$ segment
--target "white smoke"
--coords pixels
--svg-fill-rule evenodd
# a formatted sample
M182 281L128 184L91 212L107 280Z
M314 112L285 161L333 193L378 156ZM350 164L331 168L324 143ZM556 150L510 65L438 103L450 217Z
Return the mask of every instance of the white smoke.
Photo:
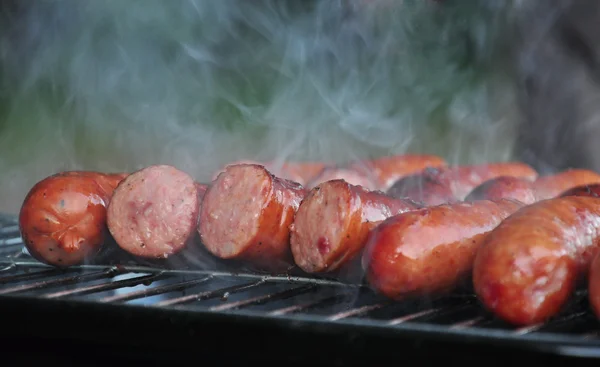
M430 1L358 1L128 0L67 0L55 1L16 2L18 10L3 26L0 53L3 76L0 92L0 211L16 212L26 192L39 179L63 169L128 171L152 164L172 164L207 182L220 165L236 159L306 159L344 161L356 158L409 151L441 154L453 163L510 159L515 106L513 87L500 60L498 48L506 25L505 6L498 1L442 3Z

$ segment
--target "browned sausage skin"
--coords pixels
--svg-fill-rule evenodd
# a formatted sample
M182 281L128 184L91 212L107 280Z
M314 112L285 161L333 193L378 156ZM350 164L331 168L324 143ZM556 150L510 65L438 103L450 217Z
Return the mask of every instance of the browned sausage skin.
M473 280L476 293L484 305L498 317L512 324L521 325L540 323L557 314L563 307L571 296L578 280L586 276L592 255L598 247L600 228L600 199L589 197L580 197L573 196L545 200L526 206L506 219L488 235L477 254L473 272Z
M600 319L600 252L597 252L592 261L590 268L589 274L588 295L591 308L594 313L596 317Z
M536 196L537 200L541 200L553 198L558 196L566 190L579 186L600 183L600 174L593 171L582 169L569 169L553 175L544 176L537 179L534 183L534 188L536 192Z
M524 205L515 201L502 199L495 201L482 200L470 203L458 203L441 205L409 212L388 218L370 233L362 260L362 265L370 286L383 295L398 300L411 296L422 295L432 295L453 290L470 276L476 252L486 234L494 228L505 218Z
M296 211L306 192L300 184L275 177L264 166L249 164L227 166L226 171L220 174L207 190L201 206L200 223L198 229L201 239L207 250L219 258L245 260L265 270L281 271L293 266L289 242L290 238L289 227L293 220Z
M435 176L424 173L425 174L411 175L403 178L397 181L387 192L388 195L397 198L407 198L412 200L425 206L433 206L457 201L449 185L438 180Z
M381 157L376 159L368 160L363 160L350 163L348 167L361 173L368 177L373 176L377 179L380 190L385 191L389 189L396 181L403 177L417 173L428 167L442 167L446 166L445 160L438 156L432 155L407 154L405 155L398 155Z
M92 259L100 250L105 240L107 234L106 225L106 206L118 181L104 177L100 173L83 171L69 171L50 176L39 182L29 191L21 207L19 218L19 224L22 238L29 253L38 260L47 264L59 267L66 267L83 263ZM99 180L105 180L100 185Z
M444 184L449 186L454 196L459 200L463 200L474 188L491 179L503 176L519 177L525 180L532 181L537 178L537 172L532 168L525 164L517 162L499 162L486 164L457 166L453 167L445 167L437 169L428 169L423 173L431 175Z
M410 210L416 209L417 205L410 201L394 199L378 191L369 191L360 186L354 186L342 180L332 180L321 184L310 191L300 205L291 228L291 247L295 262L300 268L309 273L328 272L336 270L353 259L363 248L369 231L387 217Z
M536 197L532 182L518 177L502 176L487 181L475 188L465 199L465 201L486 200L511 199L516 200L525 204L531 204L536 201Z
M584 185L575 187L571 189L567 190L560 195L560 197L571 196L586 196L600 198L600 184L591 184L589 185Z
M278 178L289 180L299 183L302 185L306 185L318 175L326 168L330 165L320 162L280 162L274 161L262 162L250 160L239 160L228 164L217 172L213 177L213 182L217 178L219 174L225 171L227 167L242 164L251 164L263 166Z
M307 188L313 188L324 182L333 180L342 179L352 185L362 186L363 187L370 190L374 190L378 188L378 184L375 180L360 172L349 168L328 167L324 169L315 177L311 181L306 184Z
M135 172L122 181L114 192L107 213L107 219L108 227L114 239L121 248L131 254L138 257L163 259L178 253L186 247L193 239L198 222L200 200L196 183L188 174L168 165L153 165Z

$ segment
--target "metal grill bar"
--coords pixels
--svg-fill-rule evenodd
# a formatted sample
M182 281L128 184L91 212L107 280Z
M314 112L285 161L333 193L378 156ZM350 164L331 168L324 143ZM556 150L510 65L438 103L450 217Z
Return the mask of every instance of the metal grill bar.
M288 298L290 297L299 295L310 291L315 289L315 285L306 285L282 291L265 295L255 297L235 302L227 303L222 305L210 307L209 310L214 311L223 311L232 309L239 308L250 305L262 304L270 301Z
M0 289L0 295L12 293L21 292L27 290L31 290L44 288L57 285L63 285L104 278L111 277L119 273L118 268L111 268L104 271L95 272L91 273L63 278L42 281L30 284L26 284L8 288Z
M328 317L327 316L327 320L334 321L346 318L351 317L362 315L384 307L387 307L393 303L390 301L386 301L384 302L378 303L364 306L335 314Z
M257 287L265 283L264 279L255 282L247 283L241 285L229 287L211 291L207 291L191 295L188 295L181 297L163 301L157 303L156 306L160 306L163 307L167 306L178 305L195 301L205 300L218 297L222 297L226 298L230 294L236 293Z
M0 277L0 284L12 283L39 278L57 275L61 273L62 271L55 269L51 269L47 270L15 275ZM10 264L8 267L12 267Z
M321 299L311 301L282 308L269 312L268 314L276 316L288 314L296 312L303 311L313 308L317 306L324 306L330 304L335 304L343 302L348 297L344 295L338 295L336 296L332 296Z
M133 278L125 279L108 283L104 283L62 291L47 294L42 296L45 298L58 298L76 295L83 295L118 289L139 285L147 282L161 279L163 273L157 273Z
M206 282L214 278L211 276L207 276L205 277L191 280L173 284L166 285L148 289L141 290L136 292L108 297L101 299L100 302L108 303L113 302L122 302L140 298L148 297L175 291L180 291L198 284Z

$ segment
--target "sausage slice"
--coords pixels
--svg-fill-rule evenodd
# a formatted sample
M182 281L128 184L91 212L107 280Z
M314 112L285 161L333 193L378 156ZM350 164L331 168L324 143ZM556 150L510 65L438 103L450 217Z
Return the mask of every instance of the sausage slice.
M196 184L188 174L168 165L153 165L133 173L123 180L114 192L108 210L107 217L108 227L117 244L124 250L133 255L145 258L166 258L180 252L193 238L197 226L200 201Z
M289 227L293 220L296 211L305 194L305 190L300 184L276 177L263 166L252 164L229 165L210 186L206 192L201 206L199 231L202 242L209 252L222 259L234 259L247 261L264 270L284 270L290 267L292 263L289 241L290 236Z
M351 260L363 249L369 231L380 222L390 216L417 208L416 204L410 201L391 198L379 191L369 191L360 186L354 186L342 180L332 180L321 184L311 190L301 204L291 229L291 247L295 262L300 268L309 273L334 271Z

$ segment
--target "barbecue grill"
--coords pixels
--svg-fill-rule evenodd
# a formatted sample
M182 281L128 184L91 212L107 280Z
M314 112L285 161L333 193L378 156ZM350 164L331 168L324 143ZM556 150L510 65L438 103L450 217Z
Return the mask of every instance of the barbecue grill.
M589 310L585 292L580 292L562 315L543 325L515 328L501 322L484 311L470 292L461 292L438 299L421 299L401 303L388 301L361 285L304 276L272 276L249 272L188 270L178 270L129 262L121 264L92 264L61 270L41 264L30 257L24 249L15 217L5 216L0 221L0 306L5 326L0 338L6 351L22 349L26 345L29 353L12 356L3 353L3 360L12 358L16 361L80 361L87 365L146 360L170 365L215 360L221 364L256 361L292 364L363 365L383 365L387 362L422 365L423 361L444 358L456 362L476 361L490 365L526 357L534 357L536 361L570 359L570 363L600 360L600 326Z

